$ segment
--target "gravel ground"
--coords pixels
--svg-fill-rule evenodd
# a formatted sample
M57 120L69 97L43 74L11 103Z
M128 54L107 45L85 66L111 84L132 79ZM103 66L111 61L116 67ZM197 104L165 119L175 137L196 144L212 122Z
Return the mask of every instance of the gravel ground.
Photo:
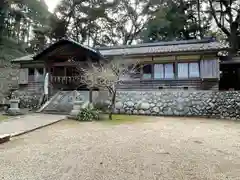
M80 123L73 121L64 121L46 128L21 136L8 143L0 145L0 179L9 180L99 180L182 180L191 179L195 180L206 179L212 180L231 179L240 179L240 123L234 122L215 120L176 118L146 118L145 122L127 123L119 125L111 125L103 122L97 123Z

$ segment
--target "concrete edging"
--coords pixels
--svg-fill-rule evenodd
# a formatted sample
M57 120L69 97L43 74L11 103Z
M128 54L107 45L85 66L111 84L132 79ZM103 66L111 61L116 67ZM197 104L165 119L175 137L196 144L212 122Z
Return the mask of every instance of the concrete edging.
M9 134L2 134L4 135L0 135L0 144L2 144L6 142L10 141L11 135Z
M58 120L57 121L46 124L32 129L21 132L19 132L11 134L11 137L15 137L23 135L34 131L48 126L55 124L66 119L66 118Z

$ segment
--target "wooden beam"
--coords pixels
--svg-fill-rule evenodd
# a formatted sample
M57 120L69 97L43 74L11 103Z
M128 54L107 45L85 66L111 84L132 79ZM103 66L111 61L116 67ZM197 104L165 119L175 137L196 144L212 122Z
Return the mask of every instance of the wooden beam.
M53 66L62 66L67 67L65 66L74 67L76 66L79 65L86 63L87 62L56 62L51 65Z
M205 60L211 60L218 59L218 57L216 55L212 54L210 55L202 55L202 59Z
M153 61L156 62L160 62L158 63L163 62L169 62L173 61L171 62L175 61L175 56L161 56L157 57L153 57Z
M23 65L22 63L20 67L23 68L43 68L44 67L44 63L24 63Z
M180 60L189 61L193 61L200 60L200 55L186 55L184 56L177 56L177 60L182 61Z

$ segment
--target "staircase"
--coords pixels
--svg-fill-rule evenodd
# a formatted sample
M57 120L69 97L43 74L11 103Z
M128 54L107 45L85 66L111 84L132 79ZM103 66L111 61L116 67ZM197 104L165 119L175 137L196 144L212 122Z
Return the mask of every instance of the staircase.
M59 91L37 111L42 113L57 114L61 114L66 115L70 113L73 108L73 106L75 99L77 100L88 101L89 99L89 92L87 91Z

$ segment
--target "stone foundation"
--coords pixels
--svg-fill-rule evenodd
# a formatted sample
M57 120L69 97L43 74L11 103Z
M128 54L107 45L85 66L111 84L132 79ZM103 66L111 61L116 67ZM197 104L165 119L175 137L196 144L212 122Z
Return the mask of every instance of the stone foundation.
M20 90L18 90L14 92L13 96L19 99L20 100L19 107L22 109L26 109L24 108L31 109L35 109L39 108L38 105L39 107L39 102L41 98L42 94L38 93L36 93L28 91Z
M186 116L209 117L213 118L236 119L240 119L240 92L233 91L233 92L196 91L149 91L145 92L137 91L119 91L117 95L116 104L116 113L121 113L143 115L173 116Z
M169 91L118 91L116 99L116 106L115 113L126 114L146 115L167 116L188 116L205 117L227 119L240 119L240 91L227 91L223 92L213 91L175 91ZM58 96L54 99L44 108L43 112L49 112L62 113L69 114L73 107L73 91L63 91L59 92ZM20 107L35 107L38 103L39 97L32 95L22 95L20 99ZM109 103L108 98L108 93L104 92L94 92L93 97L93 102L102 102ZM79 94L77 99L80 99L84 101L88 101L89 95L87 91L78 91Z

